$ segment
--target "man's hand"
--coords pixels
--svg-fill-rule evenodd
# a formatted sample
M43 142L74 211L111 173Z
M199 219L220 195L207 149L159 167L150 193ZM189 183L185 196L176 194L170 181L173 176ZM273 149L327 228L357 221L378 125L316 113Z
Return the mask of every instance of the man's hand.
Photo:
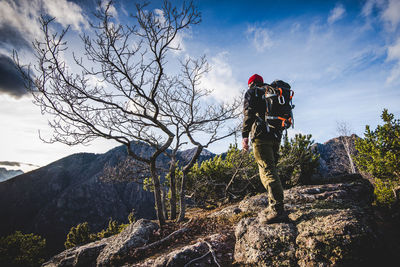
M248 152L249 150L249 143L248 145L249 141L248 138L243 138L242 141L242 146L244 151Z

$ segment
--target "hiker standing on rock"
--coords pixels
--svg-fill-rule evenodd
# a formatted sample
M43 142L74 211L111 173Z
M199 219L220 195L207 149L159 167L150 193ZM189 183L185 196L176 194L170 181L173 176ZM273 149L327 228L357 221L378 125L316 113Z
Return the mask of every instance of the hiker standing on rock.
M294 106L290 103L294 93L290 89L290 85L282 81L277 80L270 85L264 83L262 76L255 74L248 79L248 89L244 97L244 119L242 131L242 146L245 151L249 151L249 133L251 138L255 158L259 168L259 173L261 181L266 189L268 194L269 206L260 215L260 221L266 223L271 223L283 221L287 216L284 211L283 197L284 198L282 185L278 175L276 166L278 159L279 148L283 131L292 125L292 109Z

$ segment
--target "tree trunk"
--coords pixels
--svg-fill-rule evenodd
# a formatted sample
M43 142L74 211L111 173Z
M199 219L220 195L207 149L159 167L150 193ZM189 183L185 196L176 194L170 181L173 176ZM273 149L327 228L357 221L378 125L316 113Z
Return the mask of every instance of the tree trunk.
M179 216L178 221L179 222L183 221L185 217L186 203L185 195L186 193L186 188L187 176L190 170L193 166L194 164L197 160L203 149L203 147L201 144L197 143L197 149L195 153L192 157L189 163L184 167L182 171L183 175L182 176L182 180L180 192L180 212Z
M172 220L176 219L176 179L175 174L176 168L175 161L174 159L171 163L170 170L169 169L170 179L170 187L171 193L170 204L171 218Z
M165 220L168 220L168 212L166 204L167 202L167 194L165 186L163 186L162 191L162 200L163 200L162 202L163 212Z
M182 222L183 221L185 217L186 205L186 200L185 198L186 190L187 172L183 171L181 186L180 191L180 211L179 215L178 222Z
M165 224L165 221L162 210L162 204L161 193L160 182L156 171L155 160L150 163L150 168L151 174L154 184L154 189L155 205L157 217L158 220L160 225L161 226Z
M349 140L345 140L343 143L346 152L349 160L350 170L351 174L357 173L356 172L354 162L353 162L350 151L350 147ZM345 136L344 138L346 138Z

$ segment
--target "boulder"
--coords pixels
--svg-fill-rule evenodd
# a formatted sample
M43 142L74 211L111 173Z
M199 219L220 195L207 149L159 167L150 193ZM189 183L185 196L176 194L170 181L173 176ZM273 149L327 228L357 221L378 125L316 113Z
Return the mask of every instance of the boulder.
M370 206L372 198L371 185L362 180L356 180L346 183L305 186L296 187L285 191L285 208L289 214L289 220L285 222L272 224L261 224L258 217L244 218L237 225L235 231L236 240L234 258L239 264L261 266L354 266L367 265L374 260L373 257L381 246L377 237ZM250 207L253 212L266 207L260 204L260 199L267 199L266 194L245 200L245 205L238 204L245 211L246 206Z
M113 236L108 238L104 238L98 241L87 244L80 246L74 247L64 251L51 258L48 262L46 262L41 266L46 267L51 267L82 266L95 266L96 259L103 248L106 247L109 242L112 242Z
M218 250L221 245L223 245L226 239L226 236L222 234L215 234L199 240L194 244L182 247L171 252L167 254L162 255L155 259L150 259L143 262L137 264L133 264L132 266L143 267L148 266L161 267L186 266L188 264L188 266L205 266L203 267L213 266L214 261L212 253L214 253Z
M60 266L110 266L113 258L124 254L131 249L145 245L152 236L154 232L158 229L158 224L146 219L142 219L130 225L117 235L94 242L66 250L55 256L42 265L47 267Z

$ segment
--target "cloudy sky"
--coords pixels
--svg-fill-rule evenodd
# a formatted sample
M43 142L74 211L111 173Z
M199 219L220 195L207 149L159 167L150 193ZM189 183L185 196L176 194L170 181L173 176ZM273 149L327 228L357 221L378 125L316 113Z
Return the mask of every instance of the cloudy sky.
M196 4L202 16L202 22L180 35L177 41L182 46L178 56L198 57L205 54L213 69L203 80L203 86L215 89L213 96L218 100L225 100L240 93L247 85L248 78L255 73L262 75L267 83L279 78L290 83L295 93L295 129L289 131L290 135L297 133L311 133L316 142L324 142L338 135L336 128L337 122L345 121L355 133L362 136L366 125L373 127L380 123L380 114L385 107L398 118L400 114L400 0L310 1L228 1L196 0ZM60 144L45 144L39 138L39 131L42 136L51 135L51 130L47 125L48 117L40 113L40 109L32 103L32 99L24 89L11 57L13 49L17 51L25 63L34 62L31 43L40 35L39 16L45 14L55 17L57 29L71 25L68 41L73 52L79 53L81 46L78 35L89 30L89 23L96 8L96 0L0 0L0 161L24 162L42 166L75 152L91 152L102 153L115 146L113 142L96 139L91 145L70 147ZM129 15L134 13L134 0L114 1L112 11L121 23L129 23L132 19ZM219 153L225 151L232 140L227 140L210 147L211 152ZM149 10L161 7L161 1L152 1Z

